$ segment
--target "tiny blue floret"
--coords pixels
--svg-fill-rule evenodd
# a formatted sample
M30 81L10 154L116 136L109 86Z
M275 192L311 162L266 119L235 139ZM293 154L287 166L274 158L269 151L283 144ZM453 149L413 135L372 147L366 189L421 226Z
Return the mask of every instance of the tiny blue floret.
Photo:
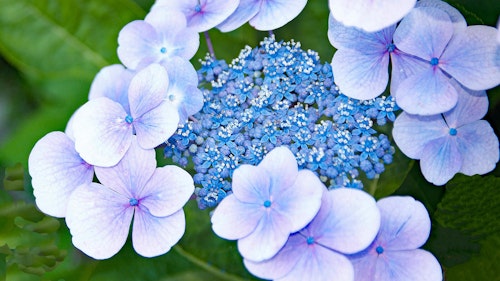
M125 121L129 124L131 124L133 121L134 120L132 116L128 115L125 117Z
M161 53L165 54L167 51L168 50L164 47L163 46L160 50Z
M382 246L378 246L376 249L376 251L378 254L382 254L384 251L383 247Z
M197 11L197 13L201 12L202 9L200 5L198 4L197 4L194 9L196 13Z
M453 136L457 135L457 131L456 128L450 128L449 133L449 134Z
M137 199L133 198L132 197L129 201L130 206L136 206L140 203L139 202Z
M272 201L266 200L263 205L265 206L263 207L269 208L271 205L272 203L270 202Z
M390 53L394 51L396 47L393 43L391 43L387 45L387 51Z
M439 64L439 59L437 57L433 57L430 61L430 64L433 66L435 66Z
M315 240L314 241L314 237L308 236L306 240L308 245L310 245L314 244Z

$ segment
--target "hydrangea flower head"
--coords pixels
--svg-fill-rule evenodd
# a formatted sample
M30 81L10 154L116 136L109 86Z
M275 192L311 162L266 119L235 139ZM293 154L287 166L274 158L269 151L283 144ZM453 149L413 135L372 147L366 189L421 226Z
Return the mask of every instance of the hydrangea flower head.
M425 243L430 234L431 224L429 216L423 204L410 197L392 196L381 199L377 202L381 217L380 229L375 239L368 248L349 257L353 264L355 272L355 281L397 281L404 280L441 281L443 277L440 264L432 254L419 248Z
M342 22L344 25L356 27L368 32L372 32L379 31L396 23L404 17L415 6L416 0L329 0L329 8L334 18L338 21Z
M468 92L456 82L452 81L453 86L457 89L459 98L456 107L442 115L424 116L412 115L405 112L401 113L394 123L393 136L396 143L403 153L414 159L420 159L420 164L423 175L428 181L437 185L444 185L458 172L468 175L484 174L494 169L499 159L499 142L493 130L487 121L479 119L485 116L488 109L488 100L485 91L473 92Z
M159 63L175 56L179 56L188 60L192 58L197 51L199 46L199 35L197 31L187 27L186 19L183 13L176 11L172 11L165 7L158 7L147 14L146 19L133 21L123 27L118 36L118 47L117 52L120 60L128 69L139 69L152 63Z
M152 11L158 7L165 7L169 11L178 11L183 13L187 20L187 27L191 28L199 32L204 32L216 26L226 19L235 11L239 4L239 0L178 0L174 1L170 0L157 0L153 6Z
M73 244L88 255L96 259L105 259L114 255L122 248L126 241L132 220L132 240L135 251L144 257L152 257L166 253L183 235L185 228L185 220L182 208L193 192L194 188L192 177L184 170L176 166L165 166L157 169L154 150L145 150L139 146L134 136L131 146L121 161L115 166L109 168L95 167L95 173L101 184L89 183L81 185L74 191L69 200L66 218L66 222L71 232Z
M33 148L29 156L28 163L29 173L32 178L31 182L37 206L41 211L49 215L57 217L65 217L68 199L75 188L82 184L91 183L94 175L94 167L83 160L75 149L74 141L66 134L62 132L51 132L40 139Z
M165 101L169 82L166 70L158 64L153 64L140 71L133 77L128 90L128 97L130 109L130 114L120 104L106 97L101 97L90 100L75 112L72 123L75 139L75 147L85 161L97 166L113 166L122 158L130 145L133 135L137 135L138 142L143 148L148 149L154 148L170 137L177 128L179 117L177 110Z
M238 240L238 248L242 256L253 261L260 261L271 258L282 248L290 234L303 228L312 220L320 208L322 194L326 188L312 171L305 170L298 170L297 162L290 150L284 147L277 147L267 154L258 166L246 165L239 166L233 173L232 194L228 195L216 208L211 219L214 232L221 237L227 239Z
M307 0L240 0L239 6L237 8L227 19L216 27L223 32L228 32L236 29L247 22L256 29L264 31L277 29L283 26L295 18L304 8L307 3Z
M353 266L346 255L358 252L366 248L373 240L377 234L380 224L380 214L373 198L365 192L356 189L340 188L324 192L320 210L308 226L298 232L291 235L283 248L271 259L261 262L255 262L245 259L244 263L247 269L256 276L263 278L283 281L300 280L353 280L354 276Z

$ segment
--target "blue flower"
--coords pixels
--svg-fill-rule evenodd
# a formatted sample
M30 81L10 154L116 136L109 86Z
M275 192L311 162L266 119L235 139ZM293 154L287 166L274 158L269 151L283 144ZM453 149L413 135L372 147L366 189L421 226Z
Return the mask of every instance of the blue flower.
M394 123L393 136L396 143L403 153L412 159L420 159L420 164L423 175L428 181L438 185L444 185L458 172L468 175L484 174L494 169L499 159L499 144L498 139L488 122L480 119L485 116L488 109L488 99L484 91L475 92L466 90L456 82L452 80L452 85L458 93L458 101L456 107L452 110L439 115L427 116L412 115L404 112L399 115Z

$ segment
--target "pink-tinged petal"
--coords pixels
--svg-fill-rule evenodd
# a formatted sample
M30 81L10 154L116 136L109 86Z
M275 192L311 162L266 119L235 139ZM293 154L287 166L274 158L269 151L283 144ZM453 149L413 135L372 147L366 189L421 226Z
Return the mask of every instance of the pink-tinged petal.
M401 82L396 91L395 95L398 106L410 114L429 115L439 114L450 110L456 105L458 97L456 88L450 83L450 79L445 76L439 69L429 65L428 69L421 73L413 75Z
M459 32L463 30L467 27L467 24L465 19L463 16L457 9L445 2L440 0L421 0L417 2L415 7L430 7L437 8L447 13L454 25L454 32Z
M252 233L264 214L264 206L242 202L237 199L234 194L230 194L221 201L214 211L211 219L213 231L219 236L223 238L233 240L242 238Z
M373 1L369 0L357 1L333 0L329 0L329 8L334 18L348 26L354 26L365 30L369 32L375 32L396 23L407 14L414 7L416 0L383 0Z
M377 279L379 274L377 266L381 261L379 260L379 256L376 251L374 247L370 246L370 247L359 253L353 255L347 256L351 262L354 269L354 279L352 280L359 281L369 281L378 280L382 281L381 279ZM383 262L383 260L381 265L385 265Z
M455 34L440 59L440 67L458 81L466 87L473 90L484 90L492 88L500 84L500 56L497 55L498 45L495 39L497 31L494 27L480 25L475 26L470 26L462 32Z
M106 97L116 102L120 103L127 113L130 113L128 97L128 88L131 80L134 75L133 71L126 69L123 65L117 64L116 64L102 68L96 75L91 85L89 93L89 100L101 97Z
M291 223L288 218L272 210L266 210L265 214L263 215L255 229L248 235L238 240L238 249L240 253L244 258L255 262L259 262L273 257L285 244L290 234Z
M427 240L429 236L431 227L431 223L429 215L423 204L408 196L391 196L379 200L377 203L381 216L381 224L379 234L375 245L383 247L384 251L405 250L412 250L421 247Z
M153 174L156 168L156 155L154 150L145 150L138 145L136 137L133 135L131 145L119 163L111 167L95 167L96 175L100 183L122 195L123 195L130 199L133 198L138 199L140 189L144 187Z
M266 155L260 163L259 162L258 168L266 171L271 176L270 183L270 196L273 197L281 195L284 190L288 190L294 183L298 174L298 165L295 157L291 151L286 147L276 147Z
M459 149L463 160L462 165L459 171L460 172L469 176L477 174L485 174L495 169L496 164L499 160L499 141L492 128L487 121L479 120L463 126L457 129L457 136L456 134Z
M296 180L293 185L286 189L282 189L281 194L276 194L275 198L272 202L270 207L277 211L284 216L288 218L291 223L291 227L290 232L294 232L298 231L307 225L315 216L319 210L321 205L323 192L326 191L326 188L319 178L310 170L301 170L298 174Z
M311 222L307 228L301 231L304 235L312 237L318 243L333 250L349 254L361 251L371 243L377 234L380 226L380 214L373 197L363 191L349 188L339 188L325 192L320 210L315 219Z
M167 72L164 67L158 64L152 64L137 73L130 82L129 91L129 99L131 114L133 118L138 118L158 106L166 97L166 93L169 86L169 80Z
M414 280L425 281L439 281L443 280L441 266L435 257L430 253L424 250L416 249L417 250L405 251L392 251L384 252L377 260L375 271L371 279L356 278L355 281L365 280L388 281ZM356 273L364 274L368 273L362 268L356 268Z
M402 112L395 120L392 133L395 141L399 149L408 157L414 159L420 159L424 153L424 148L429 142L441 137L447 136L449 133L449 129L441 115L425 116L412 115Z
M128 69L135 69L140 65L143 60L152 61L157 61L161 54L161 52L158 46L161 42L159 42L159 36L154 28L147 22L141 20L137 20L129 23L123 27L118 36L118 46L117 53L120 60Z
M253 17L249 21L250 25L254 27L255 29L263 31L272 30L279 28L283 26L292 20L299 15L304 8L308 0L296 0L292 1L288 0L274 0L272 1L262 1L260 5L260 9L258 13Z
M176 132L179 121L179 115L175 108L166 102L162 102L158 106L134 120L134 129L135 129L139 145L146 149L151 149L156 147L166 141Z
M457 81L453 79L449 81L453 84L456 89L458 94L458 98L457 105L451 110L443 114L447 124L451 128L456 128L461 126L478 120L484 117L488 110L488 104L489 106L488 98L485 91L474 91L467 89L463 88Z
M94 183L79 186L73 193L69 199L66 217L66 222L70 230L72 237L72 241L75 246L89 256L95 259L106 259L111 257L117 253L124 245L128 235L130 225L134 211L129 204L129 199L100 184Z
M32 184L37 206L41 211L49 215L57 217L65 217L68 199L73 191L80 185L92 182L94 171L93 167L85 162L75 150L74 143L68 136L61 132L51 132L46 135L37 142L30 153L28 161L28 166L29 172L32 178Z
M439 9L431 7L420 7L414 9L401 21L394 34L394 42L397 48L409 54L414 55L428 61L435 57L440 58L445 48L453 35L454 29L453 23L447 13Z
M147 212L147 210L140 209L136 209L133 225L132 236L133 247L137 253L145 257L155 257L167 253L182 237L185 231L185 217L184 212L182 209L169 216L163 217L156 217Z
M356 51L348 49L341 49L336 51L332 60L332 70L335 75L335 82L339 87L342 93L349 97L362 100L372 99L378 96L386 89L389 77L388 72L389 54L377 54L369 55Z
M216 26L220 31L225 32L229 32L234 30L238 28L244 24L248 21L258 13L261 5L262 0L240 0L239 6L237 8L231 15L220 24Z
M255 262L245 259L243 261L246 268L254 275L260 278L267 279L278 279L284 276L291 271L302 257L302 256L307 255L308 250L308 246L305 240L305 237L297 233L290 235L284 247L272 258L261 262Z
M171 165L157 168L151 178L140 192L138 196L140 199L140 203L147 208L152 215L161 217L170 215L182 208L186 203L194 191L194 185L193 180L190 174L181 168Z
M456 139L453 139L453 136L447 136L429 142L424 149L420 161L421 170L426 180L436 185L445 185L456 173L460 171L463 161Z
M125 121L127 114L121 105L105 97L90 100L86 103L75 113L73 121L73 126L75 141L75 149L86 162L96 166L109 167L117 164L129 148L132 138L132 126Z
M270 199L271 178L271 174L264 170L258 167L246 164L241 164L238 168L234 170L232 178L232 192L239 201L258 205L262 205L265 201Z
M407 78L415 74L425 72L429 67L429 63L412 56L404 54L404 53L396 49L395 51L391 53L391 67L392 65L390 88L391 95L396 99L397 90L401 82Z

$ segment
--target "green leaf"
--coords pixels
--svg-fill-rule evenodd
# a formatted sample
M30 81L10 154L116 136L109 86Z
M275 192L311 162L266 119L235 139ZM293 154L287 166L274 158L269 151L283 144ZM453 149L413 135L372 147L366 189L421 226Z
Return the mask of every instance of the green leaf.
M466 20L469 25L485 25L496 26L499 14L500 8L500 2L493 0L444 0L451 5L456 8L462 13Z

